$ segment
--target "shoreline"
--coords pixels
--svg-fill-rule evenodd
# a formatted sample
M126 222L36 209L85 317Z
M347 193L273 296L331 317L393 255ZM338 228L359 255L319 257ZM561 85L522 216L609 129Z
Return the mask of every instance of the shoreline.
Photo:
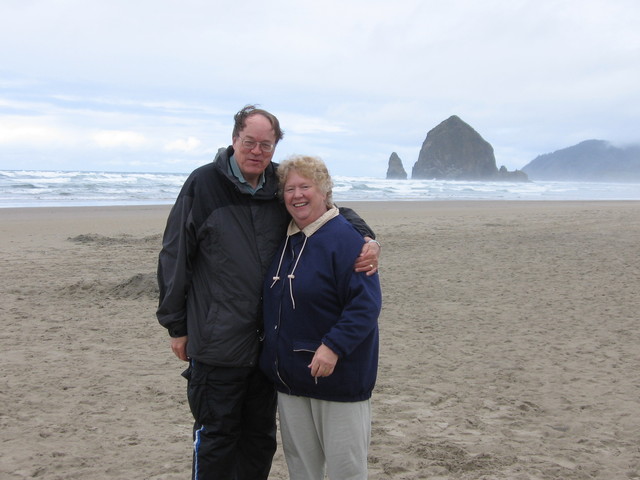
M506 200L486 199L464 200L450 199L415 200L394 200L356 200L336 202L339 206L346 206L352 208L359 205L368 206L382 206L383 208L405 206L410 209L432 205L437 207L445 205L450 206L470 207L475 205L479 207L506 205L529 205L578 204L639 204L640 200L618 199L607 199L583 200L579 199L559 200ZM73 205L0 207L0 215L5 212L49 211L53 212L66 210L73 211L95 210L104 212L134 210L147 210L151 211L164 210L169 211L174 204L117 205Z

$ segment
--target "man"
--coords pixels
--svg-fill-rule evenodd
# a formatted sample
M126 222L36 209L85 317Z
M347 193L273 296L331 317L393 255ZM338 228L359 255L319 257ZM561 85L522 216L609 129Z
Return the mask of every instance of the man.
M184 374L188 380L188 401L194 417L194 447L192 475L194 479L267 480L276 446L276 396L274 388L257 367L262 331L262 280L280 241L284 237L289 217L277 194L276 164L271 161L276 146L283 136L278 119L270 113L252 106L247 106L236 114L231 146L219 151L213 163L197 168L187 179L168 218L158 265L160 298L157 316L160 323L167 328L171 337L171 348L177 357L191 364ZM377 269L378 245L373 240L366 244L354 269L373 274ZM342 212L366 239L374 237L366 224L350 210Z

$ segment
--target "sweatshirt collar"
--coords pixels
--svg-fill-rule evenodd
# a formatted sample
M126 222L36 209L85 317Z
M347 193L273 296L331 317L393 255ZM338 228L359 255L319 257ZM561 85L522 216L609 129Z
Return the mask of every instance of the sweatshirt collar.
M330 220L338 216L339 212L338 207L334 206L331 208L315 221L308 225L302 229L298 227L293 219L290 221L287 232L287 237L295 234L301 232L307 237L311 236Z

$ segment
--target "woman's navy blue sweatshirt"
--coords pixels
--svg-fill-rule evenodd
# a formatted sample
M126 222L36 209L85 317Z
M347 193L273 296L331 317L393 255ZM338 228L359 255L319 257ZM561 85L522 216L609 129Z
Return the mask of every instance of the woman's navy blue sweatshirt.
M340 215L334 216L329 213L320 218L321 227L317 230L309 229L288 236L279 249L265 279L264 290L264 342L259 365L280 392L332 401L351 402L370 399L377 375L379 342L378 319L381 307L381 292L378 274L371 276L354 271L354 263L362 248L364 238ZM323 343L340 357L331 376L315 378L311 376L309 365L316 350Z

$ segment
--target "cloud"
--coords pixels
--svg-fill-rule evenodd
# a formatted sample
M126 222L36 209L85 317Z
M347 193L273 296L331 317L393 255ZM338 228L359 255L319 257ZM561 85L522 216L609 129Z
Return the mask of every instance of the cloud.
M186 139L179 139L165 144L164 149L167 151L179 151L187 153L193 152L199 150L202 146L202 142L198 139L194 137L189 137Z
M129 131L106 130L97 132L92 135L92 138L97 145L102 148L114 148L125 147L134 149L138 149L149 145L149 140L143 135L137 132Z
M45 144L59 143L64 136L60 130L31 123L28 125L5 125L0 124L0 143L5 144L12 144L16 145L25 144Z
M9 115L0 116L0 146L38 148L57 148L63 146L73 146L78 144L79 137L77 129L73 128L66 128L63 126L56 126L52 119L45 117L34 118L29 116Z
M339 119L324 118L308 115L304 115L288 112L283 113L285 114L279 115L279 119L282 125L289 125L286 130L286 133L301 135L330 134L344 133L349 131Z

